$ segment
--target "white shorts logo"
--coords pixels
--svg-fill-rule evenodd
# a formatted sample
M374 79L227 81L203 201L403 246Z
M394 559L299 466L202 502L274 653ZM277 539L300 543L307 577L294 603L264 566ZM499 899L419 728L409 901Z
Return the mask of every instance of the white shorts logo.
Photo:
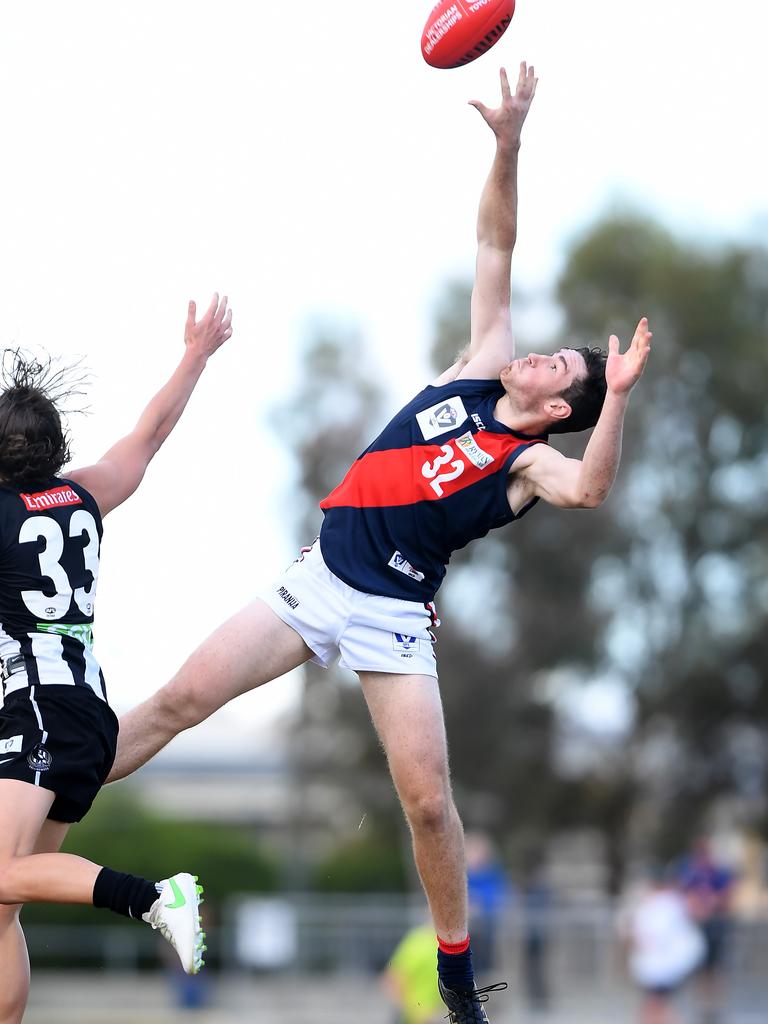
M0 740L0 754L15 753L21 752L22 748L23 738L22 734L4 740Z
M402 654L406 654L412 651L418 651L420 648L420 642L419 638L398 633L393 633L393 649Z
M455 443L472 463L479 469L483 469L495 460L493 456L483 450L476 442L471 432L468 432L455 439Z
M425 440L429 440L462 424L468 417L462 399L458 396L454 396L429 408L417 414L416 418Z
M413 579L419 582L423 581L425 577L423 573L415 569L399 551L395 551L388 563L389 566L403 573Z

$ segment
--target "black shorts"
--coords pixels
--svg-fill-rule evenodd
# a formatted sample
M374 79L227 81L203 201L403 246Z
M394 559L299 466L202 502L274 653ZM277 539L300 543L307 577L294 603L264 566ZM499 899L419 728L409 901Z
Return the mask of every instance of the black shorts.
M50 684L39 685L9 693L0 712L0 778L19 780L48 789L57 794L47 818L69 824L81 820L88 811L109 773L115 757L118 731L118 720L109 706L86 687Z

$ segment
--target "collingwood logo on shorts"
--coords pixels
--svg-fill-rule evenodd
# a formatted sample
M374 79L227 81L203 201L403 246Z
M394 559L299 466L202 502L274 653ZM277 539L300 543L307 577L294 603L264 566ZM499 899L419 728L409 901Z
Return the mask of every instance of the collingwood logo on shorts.
M461 397L454 396L417 414L416 418L425 441L433 438L450 430L463 423L468 416Z
M53 759L51 753L41 744L37 744L30 752L27 758L28 764L33 770L42 772L50 769L52 764Z
M277 593L294 611L298 606L299 602L284 586L279 586Z
M482 469L494 461L494 457L482 449L476 442L472 433L468 432L455 439L455 444L477 468Z
M403 573L413 579L419 582L423 581L425 577L423 573L415 569L399 551L395 551L387 565Z

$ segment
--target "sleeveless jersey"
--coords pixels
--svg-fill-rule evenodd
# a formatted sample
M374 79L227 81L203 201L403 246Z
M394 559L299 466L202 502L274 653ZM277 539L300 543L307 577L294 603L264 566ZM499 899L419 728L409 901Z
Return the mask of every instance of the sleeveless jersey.
M101 700L107 700L103 674L92 653L92 632L102 530L101 514L92 495L73 481L53 478L28 490L0 484L0 654L4 667L4 693L28 686L51 684L89 687Z
M331 571L354 589L380 596L430 602L441 584L452 552L525 514L537 498L515 515L508 504L507 489L509 469L520 452L537 443L546 443L546 437L533 437L515 432L493 418L494 407L504 392L498 380L457 380L441 386L428 386L397 414L349 470L341 484L320 503L325 515L320 535L321 553Z

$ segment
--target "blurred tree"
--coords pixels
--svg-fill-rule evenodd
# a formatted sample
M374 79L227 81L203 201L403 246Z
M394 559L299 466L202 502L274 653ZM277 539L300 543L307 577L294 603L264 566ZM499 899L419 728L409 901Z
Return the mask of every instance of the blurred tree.
M337 668L325 670L311 663L304 668L304 687L299 709L290 724L290 756L297 789L291 856L285 863L285 884L298 888L314 885L340 890L359 888L359 874L370 874L365 862L370 862L369 836L376 834L390 883L399 877L401 829L380 826L393 820L391 789L366 706L355 679ZM350 465L384 424L381 408L381 391L366 358L361 338L353 331L316 326L301 360L303 373L299 387L290 400L275 411L281 437L291 443L297 462L297 480L292 492L298 543L307 544L318 534L322 516L317 504L338 484ZM326 850L330 832L341 843L336 853Z
M621 325L625 337L639 313L648 312L655 332L654 352L630 413L624 469L612 501L624 531L603 546L595 565L591 604L605 617L603 655L636 691L638 704L637 768L645 782L641 820L655 819L660 848L674 852L700 824L709 805L719 794L737 796L750 816L763 814L768 721L766 618L768 614L768 421L765 398L768 309L768 252L760 246L727 245L712 249L682 242L643 218L626 214L600 222L574 249L560 283L559 296L569 323L578 336L603 335Z

